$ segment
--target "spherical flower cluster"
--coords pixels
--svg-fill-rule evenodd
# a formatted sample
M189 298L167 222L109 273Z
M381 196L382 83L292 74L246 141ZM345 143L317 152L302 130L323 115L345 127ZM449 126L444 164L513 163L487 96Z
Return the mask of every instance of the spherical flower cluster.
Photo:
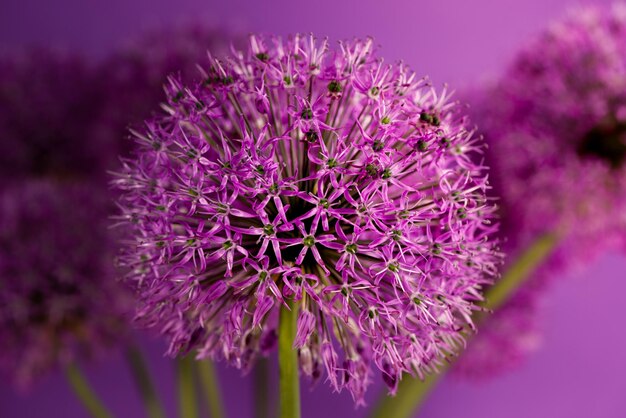
M371 362L381 371L384 380L393 392L403 372L421 375L435 370L443 358L463 345L482 287L491 281L500 258L493 240L492 207L485 197L487 185L484 167L474 162L482 149L457 105L401 64L387 65L374 53L372 40L344 42L336 49L308 35L286 39L251 36L248 50L236 52L225 60L211 59L201 81L187 88L174 78L167 85L166 113L147 122L144 132L136 134L140 149L114 182L122 191L122 219L131 236L120 260L138 291L138 319L168 336L171 354L197 349L199 357L223 357L239 367L248 368L258 354L275 345L279 307L292 304L299 311L294 346L298 350L301 372L316 379L324 372L334 389L347 388L359 403L371 378Z
M622 4L608 14L593 8L579 9L541 34L519 53L509 69L494 87L468 94L474 105L472 114L488 144L487 161L492 169L493 196L500 196L502 236L506 237L508 259L514 261L520 253L544 234L552 233L558 236L558 244L550 256L506 305L479 325L479 331L458 364L457 370L476 376L489 376L511 368L539 345L540 329L535 323L547 284L567 270L582 267L601 252L624 245L626 234L626 168L623 161L626 156L626 9Z
M90 186L79 184L62 184L47 180L31 180L16 183L3 189L0 195L0 320L0 368L12 376L18 384L26 385L53 366L69 361L83 354L96 354L109 343L117 342L122 338L125 320L123 314L129 311L129 294L113 279L112 242L108 233L106 213L107 203L106 198L93 194Z

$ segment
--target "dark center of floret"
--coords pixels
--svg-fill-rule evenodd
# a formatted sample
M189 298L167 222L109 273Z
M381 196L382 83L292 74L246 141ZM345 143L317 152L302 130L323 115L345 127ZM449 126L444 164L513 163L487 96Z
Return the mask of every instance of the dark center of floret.
M619 123L614 120L602 123L594 127L586 133L578 147L578 153L580 156L599 159L610 165L614 169L621 168L626 158L626 123Z
M302 110L301 115L302 119L308 120L312 119L314 115L312 111L312 109L307 107Z
M356 254L358 250L358 248L356 244L352 243L351 244L347 244L345 247L346 251L351 254Z
M303 245L307 246L308 247L312 247L314 244L315 246L315 237L312 235L308 235L303 238Z
M268 236L270 236L274 235L275 231L274 226L270 224L268 224L263 227L264 233Z
M257 59L258 59L263 62L267 62L269 60L269 56L267 53L263 52L260 52L255 55Z
M421 112L420 116L420 120L425 123L430 124L434 126L439 126L441 122L439 117L437 115L426 112Z
M339 81L335 80L331 81L330 81L327 87L328 87L329 92L334 93L339 93L342 91L342 87Z
M318 140L318 136L317 132L313 130L310 130L306 132L305 135L307 141L313 143L317 141Z
M46 301L45 295L43 291L39 289L33 289L29 294L29 301L31 305L30 317L29 319L31 323L36 324L42 324L47 322L48 316L45 311L45 299Z

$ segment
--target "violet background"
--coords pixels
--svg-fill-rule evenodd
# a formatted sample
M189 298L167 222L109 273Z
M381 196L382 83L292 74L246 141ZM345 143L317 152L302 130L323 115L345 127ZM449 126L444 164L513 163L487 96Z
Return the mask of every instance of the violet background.
M532 34L576 4L610 5L610 1L528 0L458 0L348 1L328 0L301 2L282 0L179 1L151 0L97 2L92 0L3 0L0 4L0 52L16 51L27 45L42 44L79 51L97 59L148 29L197 22L226 27L235 30L277 33L312 32L335 39L372 34L382 46L382 55L391 60L402 58L419 73L429 74L437 85L447 80L454 88L471 87L496 75L519 46ZM579 417L616 418L626 416L626 340L624 306L626 257L610 253L582 272L569 274L551 288L543 314L545 334L543 347L518 370L488 381L469 381L449 376L437 387L422 412L422 417ZM5 382L0 382L0 418L56 417L75 418L87 416L69 390L61 374L48 376L28 394L18 394ZM111 357L86 367L90 379L118 417L141 417L143 410L120 353L113 353ZM364 417L367 409L355 410L348 394L335 395L323 382L310 392L306 381L303 386L304 417ZM175 416L176 406L172 363L163 357L164 345L155 338L140 335L141 344L148 356L159 391L171 416ZM252 417L252 389L250 377L241 378L236 370L220 367L227 406L231 418ZM378 383L369 393L372 403L381 387Z

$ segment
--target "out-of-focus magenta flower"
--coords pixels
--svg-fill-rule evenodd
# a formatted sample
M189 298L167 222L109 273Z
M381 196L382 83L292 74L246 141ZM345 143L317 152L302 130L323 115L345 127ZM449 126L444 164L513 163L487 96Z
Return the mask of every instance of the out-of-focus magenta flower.
M125 326L124 312L129 312L131 298L121 284L115 281L112 260L113 244L107 224L108 198L92 193L92 186L85 184L64 184L47 180L29 180L15 183L4 188L0 195L0 313L0 367L13 376L18 384L27 385L50 368L85 354L96 354L111 343L118 342L123 338Z
M473 115L488 143L487 162L492 168L494 191L500 198L502 228L511 261L525 248L544 234L555 233L560 236L559 244L550 257L525 286L501 311L488 318L460 362L458 369L476 375L484 375L509 368L538 345L528 343L539 338L538 326L531 324L544 289L551 279L569 269L582 267L601 252L624 246L626 234L626 68L626 7L621 3L607 13L595 8L580 9L552 25L519 53L508 70L495 86L475 95Z
M119 166L119 155L129 150L127 127L140 122L166 98L161 87L169 74L179 68L190 74L196 63L206 52L206 45L225 52L228 40L218 31L197 28L153 33L142 39L137 46L115 54L98 65L88 65L79 57L45 49L36 49L23 54L8 56L0 60L0 142L5 150L0 157L2 201L0 275L3 289L0 328L0 361L12 371L20 383L27 383L55 363L66 361L80 351L96 349L115 332L122 330L117 298L123 298L123 293L113 294L114 284L112 241L106 229L111 209L106 170Z
M192 25L149 32L130 43L103 62L100 68L99 78L103 86L102 111L99 117L99 123L93 134L106 138L114 137L123 142L123 154L127 154L134 142L128 140L128 127L136 128L143 125L143 121L159 110L159 104L167 100L162 86L167 82L167 77L173 74L177 74L187 81L197 81L200 74L197 67L198 62L205 61L208 49L218 57L228 54L230 45L241 43L241 38L222 29L206 27L201 25Z
M36 49L17 55L1 58L0 63L0 142L4 151L0 154L0 171L3 184L18 177L49 175L69 175L94 176L104 172L106 160L110 161L116 158L116 149L109 151L108 144L90 134L93 121L98 117L101 101L99 85L93 76L94 70L79 57L43 49Z
M90 65L80 56L39 48L0 59L0 141L4 150L0 156L0 173L14 177L58 175L73 177L104 177L107 170L118 166L118 155L127 153L132 141L128 140L127 127L144 121L165 99L162 87L169 75L177 71L190 78L197 73L195 66L205 56L208 47L220 55L226 53L230 42L237 39L218 30L196 26L173 30L155 31L139 39L136 43L113 55L98 65Z
M328 380L335 389L347 388L359 403L370 380L372 361L393 392L403 372L421 375L435 370L442 357L463 344L463 331L473 326L471 317L483 286L490 282L500 258L489 235L493 230L491 206L487 203L485 168L473 162L481 148L456 104L401 64L387 65L374 54L372 40L345 42L336 50L308 35L285 39L251 36L249 48L223 60L211 59L200 82L186 86L173 77L167 86L168 98L165 113L153 118L136 138L140 148L114 182L122 191L122 224L132 233L121 260L139 293L138 319L168 336L171 354L197 349L200 357L223 357L239 367L248 368L259 353L274 347L279 306L293 299L299 311L296 341L302 373L317 379L325 368Z
M565 241L579 249L571 257L582 261L623 239L626 220L626 107L626 8L617 6L612 13L603 13L593 8L580 10L552 26L522 50L495 88L485 95L477 113L478 122L489 144L489 160L493 168L493 179L501 196L505 216L515 220L514 228L523 232L520 242L559 228L566 230L571 238Z

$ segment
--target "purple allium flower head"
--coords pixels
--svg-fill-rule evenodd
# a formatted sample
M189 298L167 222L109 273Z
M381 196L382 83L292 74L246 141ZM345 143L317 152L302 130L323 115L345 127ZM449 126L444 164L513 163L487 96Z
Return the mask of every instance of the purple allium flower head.
M620 3L609 14L594 8L579 9L543 32L518 54L508 70L495 86L473 94L474 110L472 114L489 144L487 160L493 171L493 194L500 197L502 236L506 237L505 249L511 260L543 234L556 232L560 237L557 248L512 300L481 325L478 333L461 359L458 369L475 377L509 369L537 346L527 342L540 339L539 324L533 324L547 284L567 270L582 267L601 252L624 245L626 233L626 91L626 7Z
M86 184L71 184L45 180L18 181L0 192L0 310L0 368L12 376L19 385L26 385L53 366L61 364L82 354L98 354L107 344L119 341L125 328L124 312L128 312L130 298L122 286L114 280L113 261L113 241L109 235L105 208L109 206L106 196L100 197L92 192L92 187Z
M443 357L463 344L463 331L473 326L471 317L483 285L490 282L500 258L490 238L492 208L485 197L487 185L484 166L473 162L482 148L446 91L438 92L402 64L387 65L375 55L372 40L344 42L335 50L324 40L298 35L289 39L251 36L249 48L223 60L211 58L200 82L186 87L173 77L167 86L166 113L149 121L137 138L139 149L115 182L122 192L123 223L133 233L121 259L139 293L138 319L168 336L171 354L196 348L200 357L223 357L239 367L249 368L256 356L274 346L279 307L292 299L299 312L295 342L303 374L317 378L324 374L335 389L347 388L358 402L362 402L374 363L393 392L403 372L422 375L435 369Z

